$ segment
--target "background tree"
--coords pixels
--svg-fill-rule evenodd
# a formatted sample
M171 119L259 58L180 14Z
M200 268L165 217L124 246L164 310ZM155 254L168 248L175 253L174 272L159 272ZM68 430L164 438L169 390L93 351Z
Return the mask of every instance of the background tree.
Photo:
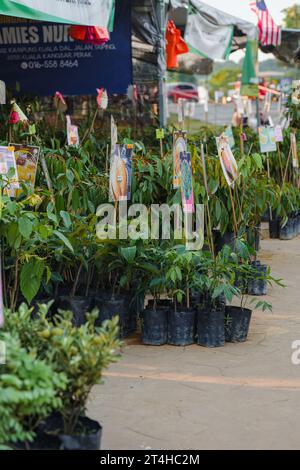
M292 6L283 10L284 16L285 14L284 20L284 24L286 28L296 29L300 29L300 4L296 4Z

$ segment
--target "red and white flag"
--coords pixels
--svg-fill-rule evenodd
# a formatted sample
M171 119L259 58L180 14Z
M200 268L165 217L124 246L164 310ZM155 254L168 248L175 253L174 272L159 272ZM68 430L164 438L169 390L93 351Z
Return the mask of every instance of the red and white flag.
M269 12L269 11L264 0L257 0L255 1L251 1L250 4L251 10L257 15L258 19L259 40L262 46L267 46L269 45L278 46L281 44L281 27L277 26Z

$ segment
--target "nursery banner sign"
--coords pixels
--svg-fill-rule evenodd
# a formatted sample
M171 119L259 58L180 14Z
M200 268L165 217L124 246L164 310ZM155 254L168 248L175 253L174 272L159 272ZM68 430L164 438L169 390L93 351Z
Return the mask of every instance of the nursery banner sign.
M51 21L91 26L100 26L105 27L109 26L112 15L113 16L115 0L27 0L1 0L0 13L5 15L18 17L38 20Z
M111 33L110 39L107 43L100 45L87 44L73 40L68 33L69 25L65 24L40 22L36 23L0 23L0 44L1 80L23 92L37 94L43 96L52 96L58 90L64 95L94 95L97 88L105 88L109 94L126 94L128 86L132 83L131 37L130 0L117 1L114 32Z

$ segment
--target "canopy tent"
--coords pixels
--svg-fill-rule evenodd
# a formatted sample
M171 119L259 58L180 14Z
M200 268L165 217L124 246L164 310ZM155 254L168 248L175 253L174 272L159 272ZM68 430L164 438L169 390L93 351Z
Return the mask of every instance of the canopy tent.
M291 65L295 65L295 56L297 51L300 47L300 30L292 29L283 29L282 34L281 45L276 47L270 46L261 47L261 50L266 53L272 53L275 57L281 61Z
M28 19L53 22L58 23L108 27L112 26L115 4L115 0L90 0L87 2L79 2L75 3L68 0L1 0L0 7L0 14L10 16Z

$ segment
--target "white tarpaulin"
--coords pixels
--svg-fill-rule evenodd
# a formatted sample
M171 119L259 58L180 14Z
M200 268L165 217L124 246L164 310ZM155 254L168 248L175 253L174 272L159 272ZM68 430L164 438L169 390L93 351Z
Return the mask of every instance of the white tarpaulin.
M114 13L115 0L29 0L0 0L0 14L18 17L38 20L58 22L91 26L96 26L109 27Z
M233 35L233 25L226 26L222 26L212 23L194 9L189 12L185 36L185 40L188 45L191 52L197 53L200 55L213 60L218 60L225 59L230 55Z
M257 27L251 23L221 11L199 0L170 0L171 7L175 9L181 7L189 8L185 39L190 47L191 51L207 57L211 59L225 59L232 45L232 40L234 36L234 49L238 48L237 41L243 39L243 43L248 39L253 40L257 39Z

